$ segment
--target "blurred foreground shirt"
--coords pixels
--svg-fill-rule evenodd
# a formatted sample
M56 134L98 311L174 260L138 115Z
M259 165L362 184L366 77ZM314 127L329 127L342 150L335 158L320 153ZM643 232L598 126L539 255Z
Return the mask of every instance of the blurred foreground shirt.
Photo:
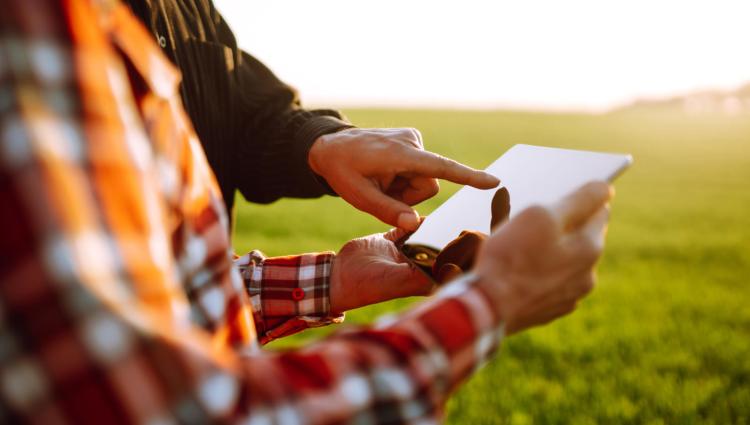
M438 419L450 391L494 352L503 329L483 292L465 279L448 286L441 294L398 319L372 329L344 331L303 350L280 353L264 353L257 344L304 329L341 320L329 315L328 286L333 253L324 253L266 259L257 250L233 261L227 230L226 212L216 182L178 97L180 76L128 9L115 0L0 0L0 244L0 423L236 423L429 422Z

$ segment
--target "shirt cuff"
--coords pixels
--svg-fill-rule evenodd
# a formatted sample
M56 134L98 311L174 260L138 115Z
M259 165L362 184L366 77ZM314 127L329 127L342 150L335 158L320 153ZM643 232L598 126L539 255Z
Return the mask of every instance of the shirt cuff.
M311 327L316 327L342 322L345 315L331 315L330 310L330 287L331 267L335 254L331 252L315 253L292 256L266 258L260 251L253 251L235 260L250 298L257 332L263 344L277 338L290 335Z
M464 380L485 364L496 352L505 334L504 324L492 305L489 296L475 284L477 276L469 272L443 288L431 299L408 313L399 320L391 323L387 320L378 327L384 330L406 332L415 337L422 349L425 369L434 379L435 390L447 396Z

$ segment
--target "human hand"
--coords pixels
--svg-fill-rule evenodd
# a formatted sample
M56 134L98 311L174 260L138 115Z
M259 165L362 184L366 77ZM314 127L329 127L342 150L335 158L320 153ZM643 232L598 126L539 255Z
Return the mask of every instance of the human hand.
M322 136L312 145L308 158L309 165L314 172L323 177L342 198L355 207L376 217L385 223L413 232L419 225L419 215L410 207L435 195L439 189L438 178L483 189L489 189L499 185L499 180L490 174L470 168L448 158L424 150L420 133L416 129L406 128L384 129L365 129L353 128Z
M608 217L607 201L612 197L612 190L606 183L596 182L584 186L552 207L531 207L522 212L485 241L477 257L476 272L479 277L478 283L491 298L506 326L506 333L511 334L529 327L549 322L574 310L578 300L592 290L595 281L594 266L603 249Z
M332 268L330 292L331 312L339 313L356 308L397 298L419 295L428 295L433 289L433 284L422 272L408 262L394 243L408 233L399 229L394 229L386 233L370 235L347 242L335 257Z

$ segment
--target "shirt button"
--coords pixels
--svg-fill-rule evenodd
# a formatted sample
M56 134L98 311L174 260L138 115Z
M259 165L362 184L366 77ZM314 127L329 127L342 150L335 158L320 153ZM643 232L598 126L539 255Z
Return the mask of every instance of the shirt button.
M159 35L161 36L158 36L158 42L161 47L164 48L166 47L166 39L163 35Z
M294 288L292 292L292 298L297 301L302 300L305 296L305 291L301 288Z

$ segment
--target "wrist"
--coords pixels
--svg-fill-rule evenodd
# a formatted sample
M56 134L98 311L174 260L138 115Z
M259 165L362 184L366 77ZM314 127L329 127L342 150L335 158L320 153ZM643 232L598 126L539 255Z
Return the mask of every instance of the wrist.
M327 133L326 135L322 135L315 139L308 152L308 165L313 172L321 176L322 176L322 171L320 165L322 158L326 157L325 151L329 142L329 136Z
M503 279L496 276L490 277L487 273L477 272L476 277L475 285L480 288L487 298L491 308L499 321L506 324L510 322L513 316L512 306L516 305L516 296L509 290L509 286Z
M340 299L342 290L340 273L342 257L339 255L334 254L331 262L329 282L329 295L328 295L331 314L341 314L348 310L347 306L343 305L346 300Z

